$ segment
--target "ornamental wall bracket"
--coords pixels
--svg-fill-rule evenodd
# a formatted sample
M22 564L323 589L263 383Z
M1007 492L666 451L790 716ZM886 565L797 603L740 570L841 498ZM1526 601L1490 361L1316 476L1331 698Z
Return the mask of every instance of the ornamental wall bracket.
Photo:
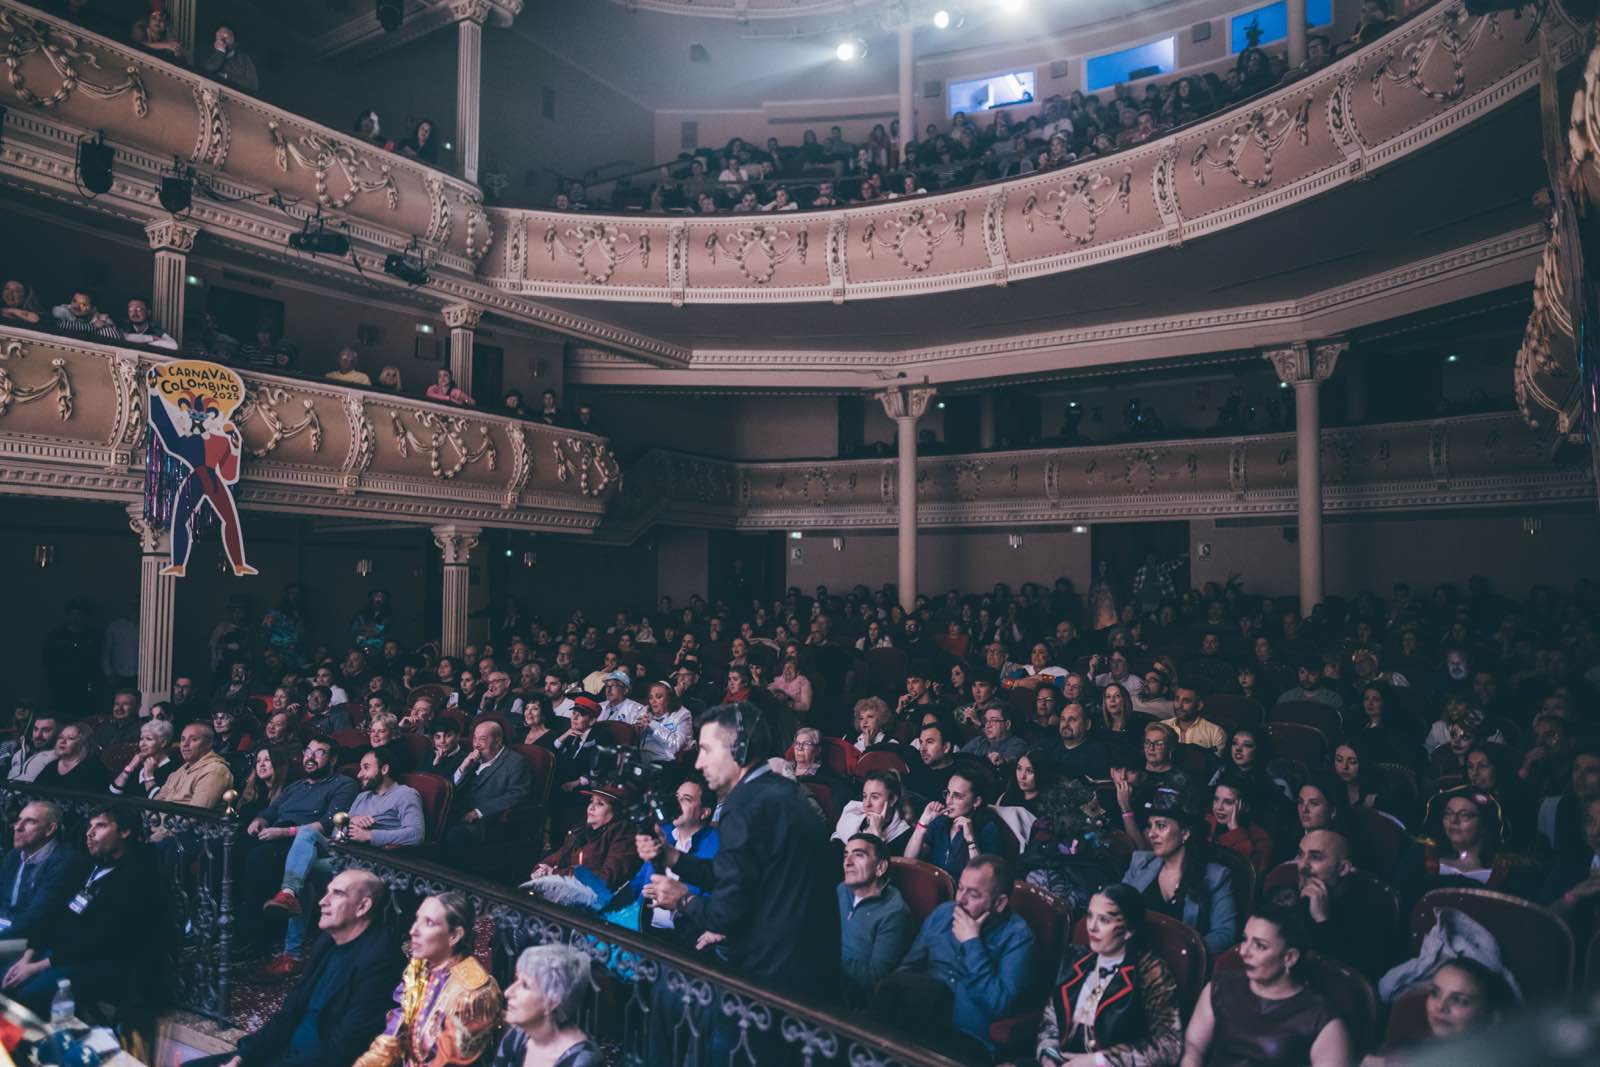
M475 330L479 326L484 310L476 305L463 303L445 305L441 313L447 327L452 330L459 329Z
M1009 283L1009 261L1004 229L1004 216L1008 194L1003 186L992 190L986 198L983 225L983 237L995 285L1004 288Z
M925 413L930 402L936 393L936 389L932 387L917 387L905 388L898 387L888 389L877 395L888 418L897 420L903 418L918 419Z
M1309 117L1313 96L1308 92L1293 115L1276 104L1255 108L1235 122L1218 140L1214 146L1209 142L1202 142L1192 155L1190 162L1196 180L1204 186L1206 168L1225 171L1246 188L1258 189L1268 186L1272 181L1275 156L1291 135L1296 135L1302 146L1309 143ZM1247 174L1243 164L1247 153L1252 147L1260 155L1259 175Z
M115 398L115 414L112 430L107 439L107 446L113 450L107 469L119 469L130 464L146 425L143 406L145 391L141 384L139 358L132 353L117 351L113 356L109 365Z
M187 255L193 251L195 241L200 231L200 226L191 223L187 223L171 218L159 218L146 223L144 229L150 249L158 251L166 251Z
M1344 68L1329 94L1326 106L1326 122L1333 140L1345 159L1349 174L1361 180L1370 178L1366 162L1367 144L1359 128L1354 108L1356 73L1355 68Z
M548 257L554 262L558 249L575 262L581 274L591 283L601 285L608 283L620 265L637 256L641 270L648 270L651 245L649 234L641 230L637 235L629 235L612 223L584 223L562 228L553 224L547 227L543 240Z
M1179 163L1180 149L1175 141L1164 147L1152 170L1151 190L1156 209L1162 220L1168 246L1180 247L1184 244L1183 221L1177 186L1177 170Z
M604 444L580 438L558 438L552 442L558 481L564 483L576 478L581 494L588 497L597 497L613 484L621 491L622 479L620 467L611 451Z
M57 356L50 362L51 370L47 379L37 386L23 387L18 385L7 369L0 367L0 417L8 414L12 405L29 403L55 393L58 416L62 422L72 418L74 392L65 359ZM0 348L0 360L22 359L28 354L25 347L20 341L10 341Z
M717 229L706 237L705 247L711 261L715 263L719 252L733 260L740 273L753 284L764 285L771 281L780 265L792 257L803 265L807 260L809 237L805 229L792 234L788 229L764 224L754 224Z
M512 453L511 475L502 504L503 509L512 510L516 508L533 472L533 458L524 427L512 425L507 431Z
M525 279L527 275L528 259L528 240L527 225L523 223L510 226L507 240L505 244L505 270L508 278L519 280Z
M1081 246L1093 242L1098 218L1116 202L1126 214L1129 210L1133 171L1128 167L1116 181L1101 172L1077 175L1069 182L1063 182L1044 195L1045 207L1040 207L1038 193L1030 193L1022 207L1023 220L1031 233L1035 227L1034 216L1039 215L1055 226L1063 236ZM1075 228L1073 219L1081 213L1083 219L1082 225Z
M68 100L76 90L97 100L111 100L130 93L135 115L140 118L148 116L148 95L137 65L123 67L124 80L115 84L101 84L85 76L85 70L102 70L96 54L86 50L86 42L76 34L64 31L14 10L0 10L0 29L9 33L5 58L10 84L22 103L44 110L52 110ZM41 54L61 78L58 88L47 96L41 96L28 88L21 70L22 59L35 54Z
M839 305L844 303L848 281L847 249L848 245L848 218L842 214L836 214L830 218L826 238L826 266L834 305Z
M1290 384L1325 381L1332 375L1338 359L1349 347L1348 342L1341 338L1310 342L1299 342L1263 351L1263 357L1271 363L1280 381Z
M146 556L166 555L170 550L170 524L153 522L144 515L144 502L129 503L126 510L129 528L138 540L141 555Z
M398 188L388 163L374 164L363 156L359 156L351 146L313 133L306 133L291 141L284 136L277 120L268 120L268 130L279 170L288 173L291 162L314 173L316 203L326 208L343 209L361 195L384 191L389 210L396 211L400 205ZM348 190L341 197L329 193L329 172L338 170Z
M443 566L465 566L470 564L472 554L479 544L481 532L480 528L450 524L431 527L435 545L441 550Z
M225 167L231 145L231 122L225 104L225 98L217 87L196 83L193 88L197 119L196 143L190 157L190 163L219 169Z
M362 398L354 392L346 392L341 399L350 433L350 449L341 467L338 490L341 495L349 495L355 493L362 478L370 468L376 452L377 433L372 420L367 416Z
M863 229L862 239L870 258L875 258L875 247L882 247L892 252L902 265L914 273L925 273L931 265L935 252L945 239L953 235L959 244L964 245L966 222L966 208L961 208L951 215L940 209L920 206L897 216L869 221Z
M467 425L464 418L423 410L409 412L415 423L428 433L426 440L420 439L405 424L401 410L391 410L391 426L399 455L406 459L413 451L427 455L431 473L436 478L447 480L455 477L469 465L483 460L488 470L495 470L498 462L498 453L486 425L479 424L480 440L476 448L468 448L462 438ZM447 445L456 457L447 467L442 458Z
M290 404L292 398L287 388L271 385L259 385L249 390L246 401L235 420L242 426L248 424L252 419L259 418L269 433L265 442L259 448L246 448L247 452L256 458L263 458L277 449L283 442L304 434L308 435L312 452L321 452L324 433L312 399L303 397L300 402L303 408L299 421L289 425L278 409Z
M429 198L430 212L429 223L422 240L435 245L442 246L447 244L450 236L453 219L447 196L447 187L442 178L434 175L428 175L425 179L425 187Z
M687 225L681 222L674 222L669 229L667 237L666 267L667 281L672 306L681 308L685 299L688 282L688 255L689 241Z
M1384 82L1407 85L1426 98L1441 103L1451 103L1461 98L1466 86L1465 61L1486 31L1497 40L1502 36L1498 12L1491 12L1480 17L1463 33L1461 27L1465 15L1464 6L1448 9L1428 33L1388 54L1370 75L1373 98L1380 105L1385 104ZM1429 73L1435 59L1442 55L1448 58L1450 72L1448 84L1430 83Z

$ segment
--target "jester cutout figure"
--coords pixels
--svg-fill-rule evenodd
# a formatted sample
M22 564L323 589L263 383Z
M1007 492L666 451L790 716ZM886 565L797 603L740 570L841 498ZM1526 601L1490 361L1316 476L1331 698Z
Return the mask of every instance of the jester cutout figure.
M239 478L242 436L230 417L243 400L243 383L235 371L204 361L177 361L152 368L148 373L150 425L166 454L188 469L177 488L171 510L170 563L161 573L183 577L193 543L195 522L208 504L221 524L224 550L235 575L253 575L259 572L246 562L239 517L231 488Z

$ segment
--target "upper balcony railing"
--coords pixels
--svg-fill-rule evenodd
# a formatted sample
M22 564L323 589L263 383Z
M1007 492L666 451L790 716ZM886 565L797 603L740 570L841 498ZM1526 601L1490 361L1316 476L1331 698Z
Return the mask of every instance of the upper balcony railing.
M994 285L1093 265L1183 243L1364 177L1506 103L1537 83L1540 43L1509 11L1472 16L1462 2L1445 2L1315 74L1139 147L1061 169L953 192L830 211L699 216L601 215L490 208L498 252L483 263L482 280L507 292L541 296L660 302L844 301ZM1546 26L1562 62L1577 57L1578 34L1557 5L1550 5Z
M585 433L327 382L245 373L247 399L237 416L245 451L237 494L243 507L318 514L357 512L425 522L457 522L536 530L588 532L600 521L606 496L620 483L621 473L605 440ZM170 357L44 333L0 327L0 488L43 495L103 496L135 500L141 495L144 475L140 451L146 446L143 370Z
M432 251L455 254L474 265L485 255L491 238L479 188L448 173L313 122L128 44L111 40L23 4L0 0L0 46L5 54L9 78L0 88L0 103L10 108L6 126L27 131L42 112L84 131L103 131L110 141L167 160L180 160L219 184L219 193L231 198L278 193L310 210L320 207L350 221L353 234L391 246L415 234Z

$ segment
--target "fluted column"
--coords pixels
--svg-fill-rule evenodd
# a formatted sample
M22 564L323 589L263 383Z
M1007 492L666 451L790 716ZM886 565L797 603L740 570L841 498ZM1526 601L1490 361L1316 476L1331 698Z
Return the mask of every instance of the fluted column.
M151 295L151 314L181 345L187 281L187 255L191 252L200 228L196 225L169 218L151 221L144 227L148 242L155 253L154 272Z
M997 445L996 398L994 392L990 391L979 395L979 444L982 449L993 449Z
M928 387L890 389L878 395L887 415L895 421L897 429L897 498L898 512L897 533L899 598L902 607L909 612L914 606L917 588L917 421L925 412L936 390Z
M1298 67L1305 63L1307 58L1307 0L1287 0L1286 6L1287 22L1287 43L1288 63L1291 69Z
M481 50L483 26L490 12L489 0L451 0L450 10L458 26L458 64L456 141L462 176L469 182L478 182L481 81Z
M916 140L914 109L915 95L914 23L909 19L898 29L898 112L902 166L904 157L904 146Z
M434 542L441 551L443 568L443 605L440 649L443 655L458 656L467 642L471 555L479 543L481 527L453 524L445 524L431 527Z
M451 304L443 308L443 316L449 330L450 346L450 370L459 388L470 394L473 390L472 371L475 330L482 317L482 309L470 304Z
M138 686L142 695L141 714L145 714L153 703L168 696L171 689L176 577L160 573L169 562L170 541L168 528L151 522L145 518L143 501L126 505L129 526L138 539L141 553L140 566Z
M167 0L166 7L168 12L170 32L183 44L191 56L196 55L195 43L197 0Z
M1338 358L1349 346L1342 339L1316 342L1300 342L1284 347L1267 350L1263 354L1274 366L1280 380L1291 385L1295 391L1296 413L1297 504L1300 613L1305 618L1324 597L1323 533L1320 448L1320 386L1333 372Z

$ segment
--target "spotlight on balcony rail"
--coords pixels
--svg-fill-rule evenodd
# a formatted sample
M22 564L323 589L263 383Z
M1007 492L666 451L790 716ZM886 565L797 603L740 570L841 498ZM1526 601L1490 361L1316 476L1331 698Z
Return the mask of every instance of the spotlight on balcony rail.
M414 236L404 251L391 253L384 259L384 273L397 278L414 287L426 285L430 279L426 264L421 257L417 241Z
M837 59L842 62L853 62L861 59L866 55L868 46L866 41L859 37L849 37L839 42L836 46L834 53Z
M300 232L291 234L288 239L289 248L314 255L319 254L342 257L350 252L350 239L344 234L328 231L319 206L315 215L306 219Z
M375 15L381 27L387 32L392 32L399 29L404 19L404 5L403 0L375 0Z
M105 144L103 131L99 131L95 140L80 140L77 163L77 178L82 187L92 195L108 193L113 185L112 170L114 154L113 149Z

